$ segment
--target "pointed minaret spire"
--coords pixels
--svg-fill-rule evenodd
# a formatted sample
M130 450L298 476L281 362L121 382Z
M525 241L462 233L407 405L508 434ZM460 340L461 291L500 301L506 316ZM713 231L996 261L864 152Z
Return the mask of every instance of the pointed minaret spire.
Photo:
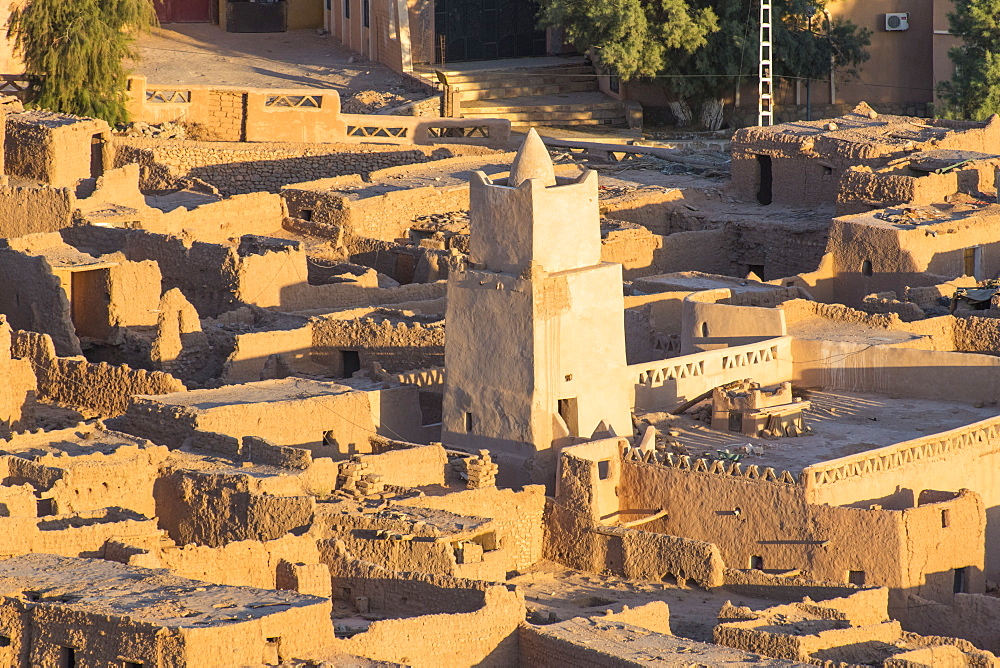
M545 186L555 186L556 182L553 164L545 146L535 129L531 127L512 164L508 181L508 186L517 187L530 178L538 180Z

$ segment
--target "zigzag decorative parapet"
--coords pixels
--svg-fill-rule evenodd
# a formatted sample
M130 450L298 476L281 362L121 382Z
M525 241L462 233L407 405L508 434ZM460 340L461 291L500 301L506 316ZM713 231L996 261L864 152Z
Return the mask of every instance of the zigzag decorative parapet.
M777 474L772 467L766 467L762 470L756 465L748 465L744 471L742 464L738 462L726 462L719 460L707 460L703 458L693 459L685 454L676 456L671 453L662 453L655 451L642 452L639 448L627 447L622 450L622 456L625 461L633 461L661 465L681 470L737 477L753 480L759 480L797 486L803 482L785 470Z
M806 467L803 472L803 484L810 489L844 480L886 472L923 461L943 458L959 451L997 443L1000 439L1000 417L995 417L948 431L879 448Z

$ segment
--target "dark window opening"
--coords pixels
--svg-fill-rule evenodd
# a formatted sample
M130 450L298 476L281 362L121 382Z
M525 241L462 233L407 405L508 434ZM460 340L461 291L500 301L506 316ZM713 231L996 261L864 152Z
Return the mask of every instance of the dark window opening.
M701 337L706 339L709 335L709 330L707 322L703 322L701 325Z
M729 431L736 432L742 432L743 426L743 413L739 411L730 411L729 414L728 427Z
M828 180L832 178L833 172L833 167L823 166L823 174L824 180Z
M363 27L368 28L370 27L370 0L362 0L362 17Z
M764 570L764 560L762 556L751 556L750 561L750 569L757 570Z
M359 351L353 350L341 350L342 366L342 375L344 378L348 378L352 377L354 373L361 370L361 364Z
M345 19L350 19L350 0L344 0L344 15Z
M600 480L605 480L609 479L611 474L610 469L610 460L603 460L598 462L598 472Z
M43 517L55 515L55 506L54 499L50 498L43 499L37 499L36 503L37 515L39 517Z
M864 260L862 265L861 272L864 276L869 277L873 275L873 266L870 260Z
M617 73L612 72L609 79L609 89L612 93L619 94L620 92L620 76L617 75Z
M472 433L474 425L473 420L473 414L470 412L465 412L465 429L466 433Z
M75 668L76 665L75 648L71 647L60 647L59 658L59 668Z
M853 585L859 586L863 586L865 583L865 571L856 571L852 570L848 572L848 582Z
M759 189L757 195L758 202L762 205L768 205L772 203L772 187L773 183L772 166L772 161L770 156L762 155L756 155L759 177Z
M967 593L968 567L963 567L954 569L954 582L953 593Z
M0 647L7 647L11 645L11 640L9 637L5 636L0 636Z
M96 134L92 136L91 151L91 168L90 166L91 177L96 179L104 174L104 159L103 154L104 140L100 134Z
M748 264L748 273L754 273L757 277L762 279L764 274L764 264Z
M322 442L324 446L336 447L340 446L335 436L333 431L324 431Z
M135 662L125 661L124 664L124 668L143 668L143 663L139 662Z
M947 528L950 523L949 510L946 509L941 511L941 522L942 528Z
M577 398L572 398L558 399L558 412L564 421L571 435L574 436L579 436L578 415Z
M303 220L308 221L312 221L313 217L313 209L301 209L298 217Z

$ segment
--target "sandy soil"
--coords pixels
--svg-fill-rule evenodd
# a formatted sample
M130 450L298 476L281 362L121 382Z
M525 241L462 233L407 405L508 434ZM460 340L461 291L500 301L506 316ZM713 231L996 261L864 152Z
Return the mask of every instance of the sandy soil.
M378 63L368 61L341 46L333 37L320 35L314 30L291 31L283 33L242 34L228 33L211 24L172 24L140 38L139 49L142 61L135 65L136 73L144 75L151 84L207 84L269 88L333 88L345 98L357 95L360 102L379 104L383 97L393 103L426 97L427 93L411 80Z

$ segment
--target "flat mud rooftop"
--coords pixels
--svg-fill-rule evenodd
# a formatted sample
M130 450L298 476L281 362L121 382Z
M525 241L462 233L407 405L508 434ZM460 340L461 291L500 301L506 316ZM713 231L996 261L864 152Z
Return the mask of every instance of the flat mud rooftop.
M915 399L899 399L879 395L847 392L809 390L804 398L813 403L804 421L813 431L805 436L774 439L753 438L736 433L716 431L688 416L672 416L662 413L650 413L639 415L640 420L649 420L662 434L672 429L680 433L673 439L680 442L688 456L711 458L720 450L734 452L751 444L757 454L743 455L740 461L744 466L773 467L777 473L786 470L796 477L806 466L875 449L968 425L1000 414L1000 407L988 404L980 408L965 403Z

